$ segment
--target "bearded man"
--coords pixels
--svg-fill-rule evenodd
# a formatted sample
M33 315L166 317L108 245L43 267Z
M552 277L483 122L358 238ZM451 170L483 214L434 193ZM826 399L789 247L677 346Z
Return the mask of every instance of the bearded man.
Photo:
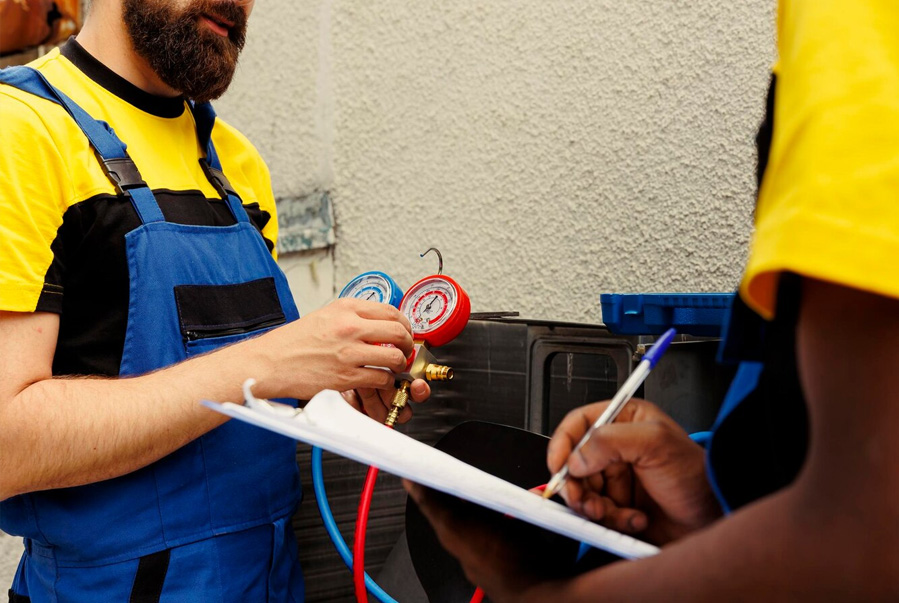
M256 378L256 396L306 400L322 389L336 389L373 418L383 420L393 393L393 377L371 365L402 371L413 346L410 323L392 306L342 299L300 319L274 253L278 225L268 171L259 154L240 133L217 119L208 102L227 90L242 47L252 2L229 0L95 0L81 34L28 66L0 71L0 107L4 143L0 163L0 529L24 538L25 550L9 594L10 601L302 601L304 588L290 519L301 497L294 442L205 410L198 400L240 400L243 380ZM416 402L428 397L427 384L417 380L411 391Z

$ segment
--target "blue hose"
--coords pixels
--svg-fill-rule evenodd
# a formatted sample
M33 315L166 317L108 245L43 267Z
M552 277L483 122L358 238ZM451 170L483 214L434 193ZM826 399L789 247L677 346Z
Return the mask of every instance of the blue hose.
M322 464L322 449L313 446L311 461L314 493L325 528L333 544L346 565L351 571L353 566L352 552L344 540L335 521L329 505L325 489ZM368 590L383 603L398 603L389 595L365 572L365 583Z

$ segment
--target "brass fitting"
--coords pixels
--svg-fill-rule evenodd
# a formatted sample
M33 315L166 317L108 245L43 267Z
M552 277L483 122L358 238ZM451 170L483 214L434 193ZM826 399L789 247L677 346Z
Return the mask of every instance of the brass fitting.
M393 427L399 414L408 402L411 382L416 379L425 379L429 381L447 381L453 379L453 369L448 366L436 364L434 356L430 353L425 342L417 341L415 345L414 354L405 372L395 375L400 383L391 403L391 408L385 421L385 425Z
M426 343L420 341L416 341L414 347L413 355L409 365L405 371L396 375L397 379L412 381L416 379L424 379L430 381L445 381L453 379L453 369L448 366L437 364L436 359L430 352Z
M447 381L453 379L453 370L450 366L432 364L428 364L425 368L425 379L428 381Z
M409 394L410 382L406 380L402 380L393 398L390 410L384 424L389 427L393 427L401 410L405 407L408 401Z

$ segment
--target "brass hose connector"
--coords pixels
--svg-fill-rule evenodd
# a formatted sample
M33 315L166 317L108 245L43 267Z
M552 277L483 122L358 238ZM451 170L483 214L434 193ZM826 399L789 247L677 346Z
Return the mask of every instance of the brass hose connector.
M398 379L412 382L416 379L424 379L428 381L447 381L453 379L453 369L449 366L438 364L437 360L429 350L426 342L416 341L411 362L405 371L397 375Z
M453 370L450 366L432 364L428 364L425 369L425 379L428 381L447 381L453 379Z
M402 380L393 398L390 410L384 424L389 427L393 427L401 410L406 406L409 396L409 390L411 383L406 380Z

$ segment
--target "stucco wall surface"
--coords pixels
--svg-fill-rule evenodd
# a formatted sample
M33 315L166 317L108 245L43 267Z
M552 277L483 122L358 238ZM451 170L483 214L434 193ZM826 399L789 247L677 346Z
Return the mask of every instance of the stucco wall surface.
M314 2L295 2L288 0L267 0L256 3L250 18L246 45L231 87L222 98L213 103L218 114L243 132L260 151L268 164L276 197L298 196L329 185L319 164L325 137L321 130L326 124L319 116L318 74L327 70L319 67L318 5Z
M322 0L316 4L269 0L254 9L248 45L233 88L217 105L220 113L247 133L270 163L276 196L290 197L327 189L332 197L336 226L336 246L319 273L333 273L333 283L317 280L297 295L323 301L361 270L380 269L391 273L406 287L436 267L434 260L420 261L417 254L432 245L444 252L447 273L456 277L471 294L474 311L517 310L529 318L599 322L598 295L603 292L726 291L736 286L747 251L754 191L754 132L759 122L774 49L774 0L721 1L508 0L448 2L389 0L371 3ZM306 273L307 265L285 254L285 267Z
M754 190L754 134L761 117L774 49L773 1L672 0L658 1L583 0L460 2L385 0L377 3L337 2L332 10L336 125L333 196L337 227L335 274L340 284L361 270L377 268L393 271L404 287L436 266L432 260L423 266L416 254L432 245L442 249L447 271L468 289L475 311L517 310L529 318L598 322L600 292L731 290L736 285L747 250Z

